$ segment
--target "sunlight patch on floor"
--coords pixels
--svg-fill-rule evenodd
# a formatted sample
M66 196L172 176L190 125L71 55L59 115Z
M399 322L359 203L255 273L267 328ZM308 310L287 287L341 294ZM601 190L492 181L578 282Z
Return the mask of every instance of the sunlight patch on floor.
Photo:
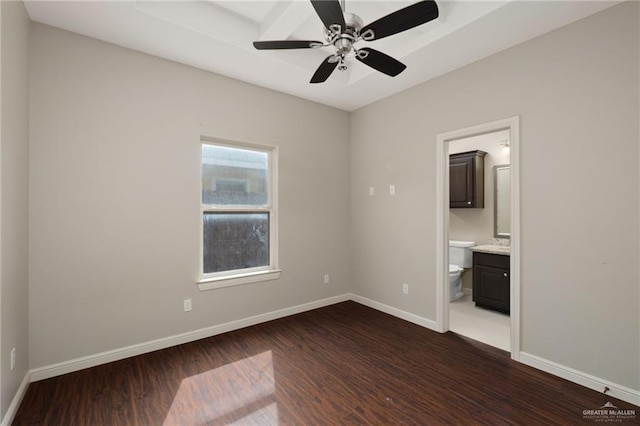
M213 422L224 424L245 424L278 425L278 409L275 400L275 384L273 363L271 350L243 359L203 373L186 378L181 383L163 425L209 424Z

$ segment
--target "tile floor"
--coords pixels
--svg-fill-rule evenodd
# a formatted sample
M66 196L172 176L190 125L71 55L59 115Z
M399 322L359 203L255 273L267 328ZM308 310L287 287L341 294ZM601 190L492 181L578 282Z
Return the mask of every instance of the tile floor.
M485 309L476 307L471 295L465 294L463 297L450 303L449 314L450 330L459 334L504 350L510 352L510 318L508 315Z

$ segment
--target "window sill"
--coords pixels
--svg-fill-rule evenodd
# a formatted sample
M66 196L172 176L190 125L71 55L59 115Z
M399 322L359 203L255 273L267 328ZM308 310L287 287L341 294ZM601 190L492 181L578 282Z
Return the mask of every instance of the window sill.
M280 276L281 270L272 270L241 274L212 278L202 278L196 283L200 291L212 290L220 288L235 286L278 279Z

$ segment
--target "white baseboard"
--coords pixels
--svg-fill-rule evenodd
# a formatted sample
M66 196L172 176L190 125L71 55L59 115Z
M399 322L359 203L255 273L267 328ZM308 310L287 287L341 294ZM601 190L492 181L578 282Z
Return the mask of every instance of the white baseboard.
M516 361L575 383L600 392L604 390L605 386L609 388L606 395L602 394L605 400L607 395L635 405L640 406L640 392L626 387L579 371L524 352L519 352ZM351 295L351 300L408 321L425 327L438 332L437 322L401 310L361 296L355 295Z
M345 294L299 305L185 333L75 359L34 369L27 373L0 426L10 425L30 382L37 381L150 352L240 329L246 327L350 300L432 330L438 332L437 325L434 321L355 294ZM640 406L640 392L547 360L524 352L519 352L517 360L522 363L602 393L605 386L611 389L602 397L606 400L606 395Z
M603 392L605 387L609 388L606 394L603 393L603 405L606 401L607 396L613 397L640 407L640 391L634 390L626 387L556 363L528 353L520 352L519 357L519 362L562 378L574 383L581 385L599 392ZM583 407L586 409L593 407Z
M162 349L190 342L273 320L338 303L352 299L350 294L344 294L338 296L303 304L218 325L142 343L50 365L31 370L31 381L37 381L84 369Z
M0 423L0 426L9 426L13 421L20 405L23 399L29 384L31 381L30 372L27 372L20 385L5 415Z
M437 325L435 321L404 311L358 295L352 294L351 296L351 300L372 308L378 310L421 326L425 327L434 331L438 331Z

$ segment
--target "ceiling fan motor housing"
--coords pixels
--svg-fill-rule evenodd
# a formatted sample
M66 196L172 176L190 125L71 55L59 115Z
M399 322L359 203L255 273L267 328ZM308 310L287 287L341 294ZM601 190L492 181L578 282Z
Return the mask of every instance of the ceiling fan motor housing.
M331 25L328 29L323 27L326 41L332 43L338 48L341 47L335 43L341 40L349 40L352 44L358 38L360 30L363 25L362 19L358 16L349 12L344 12L343 14L346 25L346 28L342 28L338 25Z
M363 25L363 21L358 15L348 12L343 12L346 28L342 28L338 25L334 26L333 25L328 29L325 28L325 37L328 42L333 44L336 50L336 58L340 63L338 69L342 71L346 70L347 66L344 62L345 57L353 52L353 43L358 40L360 30Z
M344 32L348 33L354 37L356 37L363 25L363 21L358 15L348 12L344 12L343 14L347 28Z

